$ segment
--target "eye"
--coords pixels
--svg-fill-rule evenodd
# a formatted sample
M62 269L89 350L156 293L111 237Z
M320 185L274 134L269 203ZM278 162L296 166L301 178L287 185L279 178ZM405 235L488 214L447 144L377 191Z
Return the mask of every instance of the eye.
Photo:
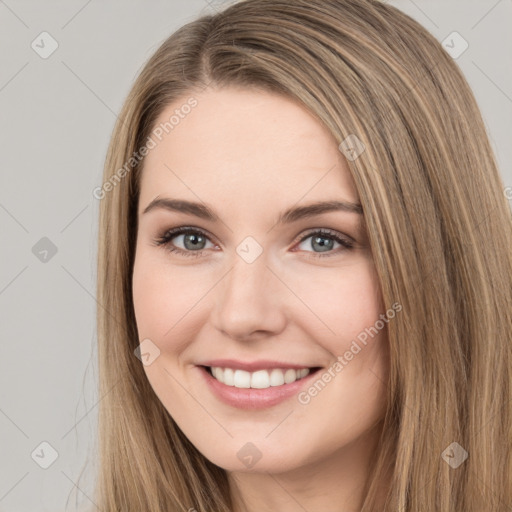
M161 246L165 246L168 251L178 253L179 255L197 257L202 256L205 243L209 240L208 235L201 230L189 227L180 227L168 231L161 237L155 241L156 245ZM184 245L184 249L175 246L171 241L175 239L181 239L180 242Z
M328 257L333 256L342 252L353 248L354 244L348 237L344 237L338 232L326 229L318 229L301 238L299 244L303 244L306 240L311 239L309 243L304 245L319 249L319 253L316 253L314 257ZM337 243L342 247L341 251L332 252L333 246ZM321 253L327 253L325 254L319 254Z
M208 234L197 228L183 226L166 231L160 238L155 240L156 246L163 246L170 252L189 257L200 257L208 247L205 246L208 242L214 246L210 239ZM329 257L338 254L343 251L352 249L354 245L352 240L335 231L327 229L317 229L304 236L299 240L299 244L304 244L305 240L312 239L308 246L319 251L313 251L315 257ZM332 251L336 243L343 248L337 251ZM173 241L177 239L179 244L183 244L183 248L177 247ZM306 248L300 248L308 252Z

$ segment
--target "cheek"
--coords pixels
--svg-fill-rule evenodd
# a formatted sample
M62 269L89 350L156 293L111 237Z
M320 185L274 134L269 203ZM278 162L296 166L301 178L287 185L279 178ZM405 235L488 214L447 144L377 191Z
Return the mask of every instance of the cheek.
M163 264L162 259L142 251L137 256L135 260L132 283L133 287L133 299L136 321L140 337L154 338L160 341L170 338L174 338L172 330L177 331L185 325L190 326L195 313L195 306L201 298L205 296L209 288L208 282L201 278L196 276L192 279L191 273L185 268L173 267Z
M294 283L292 296L290 290L283 290L282 301L283 310L287 310L293 323L302 324L305 331L313 332L312 339L320 337L329 344L340 345L340 340L350 339L375 323L381 308L380 293L372 261L368 259L361 259L357 263L337 268L318 268L306 279L298 279L296 275L283 273L285 281ZM215 292L212 288L217 279L213 277L209 266L185 266L167 265L160 255L143 247L137 251L133 274L133 298L136 320L140 338L148 338L158 340L162 343L174 341L169 350L178 348L173 344L179 339L193 338L193 329L198 328L205 319L204 315Z
M345 342L353 338L370 326L374 325L379 316L384 311L379 288L378 279L371 260L362 260L355 264L345 267L323 269L329 272L317 272L312 279L297 280L301 285L296 288L297 294L310 312L305 315L296 315L296 319L302 318L303 326L309 331L314 330L320 342L328 343L330 349L342 349Z

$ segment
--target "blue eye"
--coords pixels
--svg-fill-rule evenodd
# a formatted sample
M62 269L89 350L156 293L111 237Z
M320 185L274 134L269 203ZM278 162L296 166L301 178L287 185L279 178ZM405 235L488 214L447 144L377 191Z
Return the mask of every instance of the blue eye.
M206 233L197 228L185 227L184 226L167 231L163 236L155 240L155 244L159 246L163 246L171 252L188 257L199 257L204 255L206 242L212 243ZM299 241L299 245L311 238L310 247L319 249L319 252L313 251L315 257L328 257L336 255L346 250L352 249L354 245L352 240L335 231L324 229L318 229L304 236ZM182 242L184 249L175 246L172 240L182 237ZM336 251L332 251L334 243L338 243L343 249Z
M202 231L195 228L180 227L166 232L163 236L156 240L156 244L160 246L164 246L171 252L175 252L181 255L187 256L197 257L202 255L204 247L203 246L206 241L209 241L208 236ZM186 250L175 247L172 243L170 242L179 237L183 237L182 241Z
M341 251L333 252L329 249L333 248L334 243L338 243L343 248L342 250L352 249L354 245L352 241L331 230L320 229L309 234L300 239L301 244L305 241L311 238L310 247L314 248L315 246L320 249L320 252L328 252L328 254L323 254L315 253L315 257L329 257L337 254ZM323 242L327 239L327 243Z

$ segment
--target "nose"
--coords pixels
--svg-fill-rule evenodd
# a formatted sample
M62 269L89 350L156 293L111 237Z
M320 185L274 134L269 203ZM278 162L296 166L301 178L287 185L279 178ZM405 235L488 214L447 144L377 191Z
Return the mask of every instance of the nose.
M237 255L234 259L232 267L217 286L216 291L215 302L212 313L212 320L214 327L228 337L241 341L245 341L277 335L284 330L286 323L286 300L291 301L290 292L268 266L266 258L262 255L250 264Z

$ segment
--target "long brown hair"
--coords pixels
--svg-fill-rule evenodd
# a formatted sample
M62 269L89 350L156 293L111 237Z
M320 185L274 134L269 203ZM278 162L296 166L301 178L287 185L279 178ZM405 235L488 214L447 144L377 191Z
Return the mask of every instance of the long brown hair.
M225 471L211 463L187 440L154 393L134 352L139 343L133 309L131 283L136 235L139 180L144 161L140 155L162 110L179 99L190 98L206 87L243 86L283 94L300 102L320 120L341 145L349 136L365 145L359 157L347 160L363 207L365 222L386 309L398 301L404 309L388 326L391 361L387 410L378 452L367 484L362 512L393 511L479 512L509 509L512 504L512 386L512 220L499 172L476 101L461 71L435 38L402 11L376 0L242 0L215 15L207 15L187 24L170 36L147 62L130 91L113 133L104 169L104 184L95 194L100 200L98 275L98 334L100 382L99 459L96 502L102 511L165 511L230 512L231 500ZM379 476L392 461L393 469L385 508L377 508Z

